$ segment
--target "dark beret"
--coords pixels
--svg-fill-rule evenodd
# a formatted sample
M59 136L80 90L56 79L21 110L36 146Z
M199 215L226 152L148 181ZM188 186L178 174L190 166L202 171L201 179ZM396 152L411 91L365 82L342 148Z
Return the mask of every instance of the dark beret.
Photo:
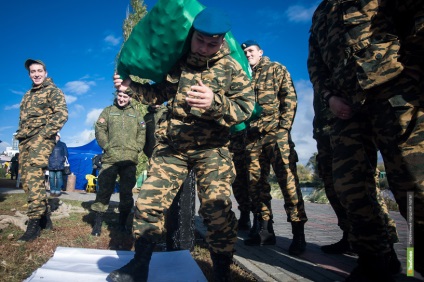
M241 47L244 51L244 49L249 47L252 46L256 45L257 46L260 48L260 45L254 40L249 40L245 41L245 42L241 44Z

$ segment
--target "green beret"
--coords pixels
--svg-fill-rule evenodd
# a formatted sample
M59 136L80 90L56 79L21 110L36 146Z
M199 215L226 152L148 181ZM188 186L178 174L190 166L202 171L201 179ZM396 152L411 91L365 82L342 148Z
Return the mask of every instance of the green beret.
M195 18L193 22L193 28L197 31L207 36L214 37L224 35L231 29L231 24L229 16L221 10L207 7L198 14Z

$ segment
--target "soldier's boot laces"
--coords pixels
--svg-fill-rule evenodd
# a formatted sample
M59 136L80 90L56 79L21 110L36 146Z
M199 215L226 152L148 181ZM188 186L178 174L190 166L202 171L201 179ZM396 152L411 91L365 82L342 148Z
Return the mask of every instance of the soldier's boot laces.
M240 213L240 217L238 221L238 230L250 230L251 226L250 217L250 211L241 211Z
M248 246L271 245L275 245L276 243L276 237L273 229L272 220L264 221L266 220L259 220L259 232L257 233L251 238L244 240L244 244Z
M107 276L114 282L146 282L148 278L150 260L154 249L156 245L156 243L149 242L142 238L138 238L135 243L135 253L134 258L130 262L119 269L114 271Z
M131 230L127 227L127 220L130 213L130 211L126 212L120 212L119 215L118 228L120 232L126 233L130 233Z
M218 254L211 251L210 253L213 264L213 266L214 282L228 282L232 281L231 276L230 267L233 262L232 258L233 257L228 255L222 254Z
M348 240L348 232L344 231L346 232L343 232L343 236L341 240L333 244L327 245L322 246L321 249L324 253L331 254L336 254L353 253L353 251L350 246Z
M91 235L95 236L99 236L101 235L101 231L103 218L103 213L101 212L95 212L95 216L93 228L91 234Z
M369 253L365 254L358 254L358 258L357 262L358 264L352 271L345 281L348 282L394 282L395 280L392 272L389 268L389 262L390 256L386 255L379 255Z
M40 226L40 219L29 219L27 226L26 232L18 239L18 242L29 242L34 240L38 237L40 236L41 227Z
M292 242L289 248L289 254L292 255L298 255L302 254L305 250L306 246L306 243L304 231L304 222L291 222L292 228L293 237Z

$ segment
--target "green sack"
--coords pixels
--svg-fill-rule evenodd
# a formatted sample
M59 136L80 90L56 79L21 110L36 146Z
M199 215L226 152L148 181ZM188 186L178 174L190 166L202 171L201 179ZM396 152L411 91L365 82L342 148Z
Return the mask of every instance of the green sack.
M159 0L151 10L133 29L128 39L124 44L118 59L117 68L117 72L123 79L128 78L130 74L143 78L149 79L155 82L161 82L182 55L185 54L190 47L190 42L192 30L192 23L197 14L204 9L204 6L196 0ZM231 33L230 31L225 37L230 46L231 52L231 56L239 62L249 76L248 63L243 51Z

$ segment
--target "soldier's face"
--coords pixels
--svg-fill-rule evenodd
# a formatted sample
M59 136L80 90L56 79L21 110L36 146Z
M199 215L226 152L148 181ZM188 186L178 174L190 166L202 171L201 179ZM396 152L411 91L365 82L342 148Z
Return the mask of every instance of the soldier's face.
M191 51L202 56L209 57L213 55L218 52L222 45L224 37L222 36L216 37L212 37L204 35L196 31L195 31L192 38L191 43Z
M244 52L250 66L253 67L257 65L262 57L263 53L263 52L258 46L254 45L244 49Z
M131 97L128 95L122 92L118 92L117 95L117 102L120 107L125 107L130 101Z
M35 64L30 65L29 68L29 75L31 79L33 82L33 84L37 86L43 83L47 76L47 73L44 68L43 65L34 63Z

